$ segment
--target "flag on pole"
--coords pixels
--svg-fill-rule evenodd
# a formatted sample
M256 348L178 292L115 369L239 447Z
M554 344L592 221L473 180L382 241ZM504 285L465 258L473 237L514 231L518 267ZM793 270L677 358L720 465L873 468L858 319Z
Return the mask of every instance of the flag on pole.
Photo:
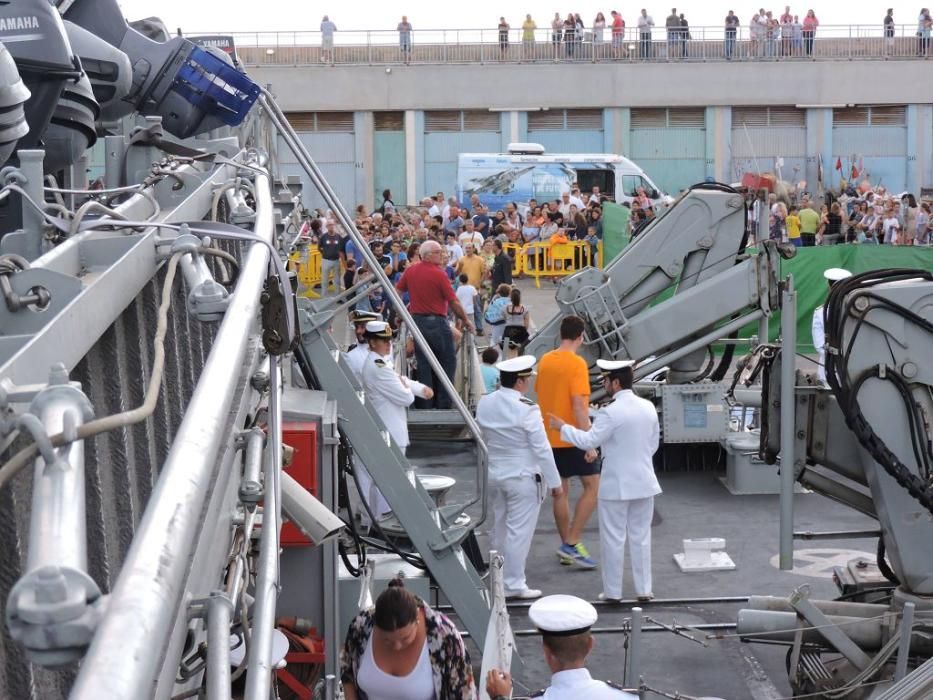
M485 679L491 669L506 670L511 668L512 653L515 645L506 604L502 574L504 558L493 550L490 554L489 570L490 574L489 590L491 613L483 651L479 690L480 700L491 700L485 690Z
M840 157L837 157L837 159L835 167L836 170L841 172L842 170L842 162Z

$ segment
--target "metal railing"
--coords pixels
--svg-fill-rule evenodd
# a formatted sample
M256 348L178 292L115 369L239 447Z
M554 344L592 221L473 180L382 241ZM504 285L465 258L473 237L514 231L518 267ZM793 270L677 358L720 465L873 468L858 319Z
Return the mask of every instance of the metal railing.
M812 33L788 29L752 36L747 26L738 28L733 36L723 27L705 26L670 32L660 25L646 35L633 26L616 35L608 27L600 32L588 27L570 39L549 29L536 29L528 39L520 28L508 30L502 38L498 29L434 29L413 31L407 40L396 31L384 30L336 32L329 47L323 46L323 36L317 31L233 33L238 56L245 65L358 65L467 63L616 62L719 61L846 60L925 59L933 53L929 31L923 36L916 24L895 25L893 35L886 37L881 25L824 25Z

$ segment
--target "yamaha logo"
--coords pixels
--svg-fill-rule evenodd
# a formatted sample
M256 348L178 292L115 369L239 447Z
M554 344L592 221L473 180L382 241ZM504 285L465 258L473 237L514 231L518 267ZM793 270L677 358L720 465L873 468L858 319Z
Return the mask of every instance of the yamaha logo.
M39 29L39 25L38 18L34 15L30 16L25 16L4 18L0 18L0 32L5 31L34 30Z

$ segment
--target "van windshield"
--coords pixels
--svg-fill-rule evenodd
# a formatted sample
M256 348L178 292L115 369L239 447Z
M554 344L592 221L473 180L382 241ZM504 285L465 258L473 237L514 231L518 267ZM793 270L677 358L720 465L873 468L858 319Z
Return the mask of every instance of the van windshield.
M656 199L660 198L661 194L657 187L647 178L640 175L622 175L622 187L624 196L634 197L639 194L638 189L643 188L646 195L651 199Z

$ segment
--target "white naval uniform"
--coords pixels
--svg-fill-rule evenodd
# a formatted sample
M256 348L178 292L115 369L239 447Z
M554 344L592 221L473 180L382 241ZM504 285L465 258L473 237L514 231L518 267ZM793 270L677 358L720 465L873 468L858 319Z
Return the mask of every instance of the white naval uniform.
M391 354L384 357L369 349L363 361L360 379L365 393L366 399L383 422L392 439L404 454L409 443L407 416L407 407L413 403L415 396L425 397L426 386L418 382L402 377L395 371ZM383 496L373 484L370 476L362 469L360 475L360 484L375 515L380 517L391 510Z
M811 327L812 340L814 348L817 352L819 356L819 364L817 368L817 377L821 384L826 384L825 357L825 335L823 315L823 306L818 306L813 313Z
M351 348L344 354L344 359L353 371L357 379L361 379L363 365L370 350L367 342L362 342Z
M651 559L651 524L653 513L653 498L662 492L654 471L652 458L659 445L659 423L656 409L650 401L637 396L630 390L623 390L615 394L613 401L598 411L590 430L584 431L565 423L561 430L561 438L583 450L590 450L602 445L602 468L598 493L598 510L603 590L605 597L621 599L625 543L628 538L636 595L652 594Z
M539 406L522 399L520 392L504 387L481 397L476 410L476 417L488 449L490 496L493 514L492 547L504 556L503 582L506 593L519 593L527 588L524 571L541 504L548 490L561 487L561 482L547 438Z
M550 686L540 695L535 694L531 697L541 697L547 700L637 700L637 696L611 686L604 682L593 679L586 668L561 671L553 674Z

